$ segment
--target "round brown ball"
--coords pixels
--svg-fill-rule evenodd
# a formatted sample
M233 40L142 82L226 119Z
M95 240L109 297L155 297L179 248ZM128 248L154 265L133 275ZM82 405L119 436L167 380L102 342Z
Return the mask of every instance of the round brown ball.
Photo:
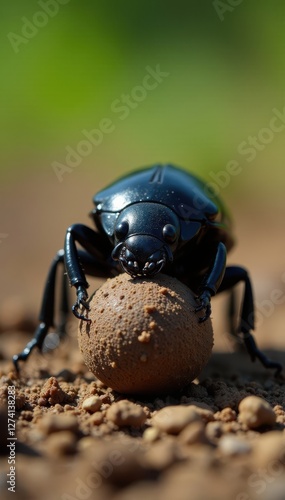
M181 389L197 377L210 358L213 345L213 330L210 318L199 324L199 314L195 313L196 301L191 290L175 278L160 274L152 279L132 278L125 273L107 281L93 295L90 300L90 309L88 316L91 322L81 321L79 327L79 345L85 362L90 371L106 385L121 393L130 394L163 393Z

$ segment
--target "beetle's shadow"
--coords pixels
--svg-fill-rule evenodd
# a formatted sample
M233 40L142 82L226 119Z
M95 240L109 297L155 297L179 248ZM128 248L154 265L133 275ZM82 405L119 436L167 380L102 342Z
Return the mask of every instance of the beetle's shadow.
M197 380L199 381L198 386L207 386L209 381L213 382L217 381L224 382L226 391L230 391L231 387L235 387L239 390L243 391L247 390L247 383L252 389L252 383L258 384L261 390L270 390L274 383L275 388L279 385L281 390L280 397L282 397L283 388L285 379L285 351L275 350L266 350L265 353L269 358L282 364L284 368L284 371L276 378L274 374L274 369L266 369L258 360L251 362L247 352L214 352L211 357L207 365L202 371L195 381L190 382L188 385L179 391L176 390L158 393L152 396L141 396L140 399L147 406L152 403L158 397L165 401L165 405L177 405L182 397L189 397L199 403L205 404L205 395L200 393L197 384ZM231 396L229 392L230 401L235 402L236 395ZM209 394L210 398L215 394ZM268 385L269 389L265 389ZM182 404L190 404L185 402Z
M264 352L268 358L280 363L283 367L280 377L275 378L275 370L263 367L259 360L252 362L246 351L238 352L213 352L213 353L207 365L200 374L199 379L201 382L206 378L219 378L228 379L244 378L250 380L257 380L262 383L271 377L275 380L285 380L285 351L271 349L265 350L263 348L262 352Z

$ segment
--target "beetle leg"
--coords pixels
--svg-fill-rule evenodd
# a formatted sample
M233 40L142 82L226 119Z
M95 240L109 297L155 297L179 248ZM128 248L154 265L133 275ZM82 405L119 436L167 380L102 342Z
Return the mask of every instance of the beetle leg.
M39 319L39 325L36 330L33 338L28 343L21 353L13 356L13 363L18 373L19 370L19 361L26 361L35 347L42 348L46 336L50 327L54 326L54 306L55 284L57 268L59 264L63 264L64 255L64 251L60 250L56 255L51 265L48 275L44 291ZM62 301L62 318L64 318L66 314L66 296ZM61 333L62 331L62 324L61 326Z
M195 308L195 313L196 313L204 309L205 309L205 313L203 317L199 317L199 322L203 322L207 320L209 317L211 313L211 295L210 291L206 290L204 290L201 295L197 297L197 301L199 301L200 305Z
M83 314L79 312L81 307L83 308L83 312L84 314L85 310L89 311L90 308L88 302L87 303L88 295L86 290L83 286L79 286L77 289L77 301L72 307L72 311L73 313L78 319L83 320L89 322L91 321Z
M79 319L89 321L84 312L90 308L87 301L88 297L87 289L89 285L86 279L85 274L80 257L80 253L77 248L75 243L77 242L89 253L84 253L95 261L107 259L107 256L110 252L109 241L107 246L102 234L97 233L92 229L82 224L74 224L67 229L64 248L65 250L65 265L70 284L70 285L75 287L77 292L77 300L72 309L73 314ZM83 312L79 311L83 308Z
M42 300L41 310L39 317L39 325L36 330L33 337L28 343L22 352L13 356L13 363L18 373L19 371L19 361L26 361L34 348L43 349L44 342L50 328L54 326L55 286L57 270L59 265L63 266L64 260L64 250L60 250L57 254L51 265L47 278ZM78 257L84 266L86 273L93 276L106 278L111 276L117 274L116 269L111 258L107 258L103 255L97 258L81 250L78 250ZM64 335L66 322L69 311L67 294L68 290L68 283L66 275L63 275L62 288L62 293L60 307L60 311L59 326L55 329L61 339ZM83 288L78 287L78 296L76 304L74 306L74 313L79 319L88 320L85 316L80 317L80 307L88 308L87 293Z
M199 322L203 322L208 319L211 313L211 297L215 295L222 281L224 274L226 266L226 261L227 251L225 246L221 241L217 247L216 253L213 264L208 274L200 287L201 291L197 298L199 304L195 310L195 313L205 309L205 315L199 318Z
M259 349L251 332L254 328L254 303L252 287L248 272L244 268L236 266L230 266L226 268L224 278L219 289L219 293L235 286L238 282L243 281L245 285L244 294L241 312L241 321L235 338L243 342L252 361L255 361L256 357L266 368L272 368L276 369L275 375L278 376L282 369L282 365L280 363L272 361Z
M257 346L255 340L253 336L250 332L245 332L242 336L244 344L250 356L252 361L255 361L256 358L260 360L264 367L269 368L274 368L276 369L275 376L278 377L281 372L283 367L280 363L270 360Z

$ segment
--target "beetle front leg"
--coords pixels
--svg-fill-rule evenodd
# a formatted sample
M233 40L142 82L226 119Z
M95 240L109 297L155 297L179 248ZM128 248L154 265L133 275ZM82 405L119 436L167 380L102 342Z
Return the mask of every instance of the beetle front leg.
M77 300L72 309L73 314L79 319L89 322L88 315L89 307L87 290L89 286L88 282L87 282L80 258L81 251L77 250L75 242L78 242L87 252L90 256L96 259L100 258L101 262L108 254L109 248L107 247L104 239L102 239L102 235L100 235L90 228L82 224L74 224L67 229L64 248L65 250L65 265L70 284L76 288L77 296Z
M84 314L80 313L80 309L84 308L83 309L83 313L86 309L88 312L90 308L87 301L88 297L88 294L84 286L81 285L77 287L77 292L76 290L77 295L77 299L76 303L72 306L72 311L73 313L78 319L83 320L89 322L91 321Z
M197 298L198 305L195 310L196 313L205 310L205 314L199 318L199 322L203 322L207 320L211 313L211 297L216 294L222 281L225 272L226 264L227 251L225 245L220 242L217 247L217 249L215 257L214 262L209 273L204 280L200 287L201 291Z
M203 316L199 317L199 322L203 322L210 317L211 313L211 292L208 290L204 290L196 299L199 304L200 305L195 308L195 313L205 310L205 314Z

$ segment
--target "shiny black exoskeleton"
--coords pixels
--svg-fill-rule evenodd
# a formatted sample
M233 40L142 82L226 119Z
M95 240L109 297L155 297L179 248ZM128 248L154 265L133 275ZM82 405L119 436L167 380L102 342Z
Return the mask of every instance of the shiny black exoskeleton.
M234 242L231 230L230 218L220 199L211 190L209 186L193 175L170 165L158 165L137 171L120 179L95 195L94 200L95 207L91 214L96 227L95 231L82 224L76 224L69 227L66 234L64 249L58 252L50 268L44 292L38 327L33 338L21 353L12 358L18 371L18 360L26 360L35 346L41 348L50 327L54 327L54 305L56 273L59 263L64 265L70 285L76 288L77 300L72 309L77 318L88 321L88 300L86 274L98 277L110 277L122 272L127 272L133 277L141 276L146 278L154 276L161 271L177 278L186 284L197 294L197 312L201 313L198 321L206 321L211 312L211 297L217 293L231 288L239 282L244 282L244 296L241 312L241 319L236 338L242 339L252 360L259 359L265 367L276 369L276 373L281 372L281 365L268 359L257 347L251 332L254 328L254 307L252 289L248 273L244 268L235 266L226 267L226 257ZM67 282L64 276L60 311L61 319L57 330L63 335L69 310L67 296ZM77 249L76 243L83 248Z

